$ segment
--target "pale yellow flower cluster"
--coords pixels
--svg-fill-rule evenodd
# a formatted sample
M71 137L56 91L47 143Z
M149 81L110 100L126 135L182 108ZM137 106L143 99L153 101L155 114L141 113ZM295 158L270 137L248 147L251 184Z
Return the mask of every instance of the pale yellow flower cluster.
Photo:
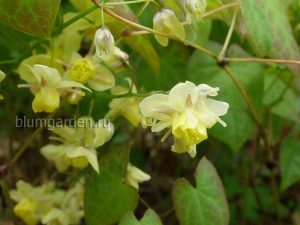
M56 167L59 172L63 172L67 170L70 166L77 168L86 168L90 164L97 173L99 173L99 168L96 149L100 146L109 141L112 136L114 132L113 125L109 121L99 120L96 124L91 117L85 117L77 119L81 123L76 127L55 127L50 130L54 133L59 136L58 140L61 140L62 143L57 145L50 144L43 147L41 150L42 155L49 160L54 162Z
M205 84L201 84L197 86L194 83L187 81L188 82L176 84L170 91L168 95L164 94L157 94L144 98L140 104L141 113L144 118L146 126L151 126L151 130L154 132L159 132L165 129L168 129L166 135L173 134L174 140L172 151L179 153L188 152L192 158L196 156L196 145L206 139L207 139L207 129L208 129L218 122L225 126L227 125L218 117L225 115L229 107L227 103L211 99L210 97L216 96L219 90L218 88L213 88Z
M20 218L28 225L44 224L49 225L72 225L79 224L84 215L83 208L83 199L84 191L82 181L78 182L75 186L66 191L60 189L56 189L54 183L50 183L36 187L31 186L30 184L23 181L17 181L16 190L10 191L10 196L16 203L14 210L15 214Z

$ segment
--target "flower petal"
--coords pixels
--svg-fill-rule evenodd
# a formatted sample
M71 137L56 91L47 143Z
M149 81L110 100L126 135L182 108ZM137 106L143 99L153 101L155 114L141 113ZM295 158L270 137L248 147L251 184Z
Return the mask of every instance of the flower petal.
M146 117L156 118L158 115L163 114L167 114L172 111L171 107L169 104L168 99L168 95L162 94L156 94L151 96L150 96L143 99L140 104L140 109L143 116Z
M75 88L75 87L84 89L90 92L93 92L88 88L86 87L82 84L78 82L69 80L63 80L65 81L61 81L56 87L57 88Z
M97 173L99 173L99 167L98 163L97 154L95 150L93 149L88 149L81 146L75 147L70 146L66 152L66 156L70 158L85 157Z
M91 88L97 91L102 91L107 90L115 86L115 79L112 73L105 67L101 65L97 65L95 68L95 70L96 74L90 79L88 83Z
M62 78L58 70L57 69L46 66L45 65L35 64L34 66L33 64L32 71L34 75L35 75L37 79L44 79L47 83L48 86L50 86L54 87L60 82Z
M190 95L195 88L196 86L195 84L189 81L184 82L186 83L179 83L173 87L170 91L168 99L170 103L176 111L181 112L183 112L186 107L186 106L188 95Z

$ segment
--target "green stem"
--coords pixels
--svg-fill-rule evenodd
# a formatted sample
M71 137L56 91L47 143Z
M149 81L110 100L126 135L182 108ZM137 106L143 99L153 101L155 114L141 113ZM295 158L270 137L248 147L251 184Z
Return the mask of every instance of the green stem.
M282 223L280 215L280 199L279 192L278 192L276 179L274 169L272 169L271 174L271 185L273 193L273 198L275 206L276 213L277 217L278 225L281 225Z
M144 2L144 3L140 8L136 14L136 16L135 16L137 20L140 16L141 16L144 11L148 6L151 1L147 0L149 1Z
M156 1L152 0L133 0L135 1L130 1L114 2L109 2L104 4L108 6L123 5L134 4L138 3L151 2L157 5L159 5Z
M238 9L239 8L235 8L233 17L231 23L230 27L228 32L222 49L218 57L220 61L223 61L225 56L231 39L233 32L236 22L237 15Z
M170 37L169 35L150 28L137 23L133 21L127 19L115 13L111 10L106 7L103 7L104 12L116 19L126 24L138 29L147 31L154 34L166 37L172 39L182 42L187 45L191 46L213 57L216 55L203 47L195 43L185 40L180 40L173 37ZM97 0L92 0L97 7L100 8L101 8L101 6Z
M67 27L71 25L80 19L95 11L98 8L95 6L93 6L83 11L77 15L70 19L64 23L59 27L53 31L53 36L56 36L57 35L63 30Z

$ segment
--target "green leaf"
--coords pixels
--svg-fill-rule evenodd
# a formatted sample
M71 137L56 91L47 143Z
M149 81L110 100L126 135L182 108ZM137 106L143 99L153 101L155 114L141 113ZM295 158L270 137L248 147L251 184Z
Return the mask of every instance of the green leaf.
M202 20L192 26L189 26L185 27L186 33L186 39L198 44L205 46L207 43L208 42L211 31L212 25L212 20Z
M241 3L242 11L242 17L245 27L247 33L247 37L253 49L257 55L262 57L263 56L267 55L270 51L272 46L272 40L271 31L269 28L267 18L263 11L262 10L255 1L251 0L242 0L242 5Z
M124 178L125 177L129 154L129 147L124 147L113 149L101 156L99 162L100 176L94 173L87 177L85 188L85 217L88 225L111 225L117 223L122 217L136 208L138 200L137 191L132 187L124 183Z
M120 222L119 225L162 225L162 223L160 219L156 213L151 209L148 209L145 213L143 217L140 221L137 220L133 213L130 213L125 216Z
M149 69L145 63L139 63L139 60L135 60L136 63L135 68L137 68L137 73L139 74L138 79L138 83L144 87L146 91L159 90L170 90L173 86L182 81L186 80L185 73L187 62L188 52L186 48L180 44L174 42L169 46L167 52L165 47L157 46L157 51L160 56L159 60L161 67L160 72L161 76L156 77L153 80L153 72Z
M292 185L297 182L300 181L300 156L299 152L300 148L300 143L299 139L292 137L290 137L286 139L282 145L280 153L280 163L281 173L282 179L280 187L281 191L285 190Z
M223 186L219 177L213 165L204 157L200 162L195 173L196 187L193 187L186 179L179 179L175 182L172 193L176 215L181 225L229 225L229 211Z
M220 90L218 98L222 101L228 102L230 106L228 113L221 118L227 123L227 127L225 128L218 124L209 130L211 135L217 139L220 140L229 145L232 150L238 151L243 144L248 140L254 128L254 124L249 114L248 109L238 89L223 69L222 69L216 64L215 60L196 51L191 58L187 70L187 78L197 84L204 83L214 87L219 87ZM230 66L247 91L256 109L260 111L262 107L262 101L264 84L263 75L263 69L260 64L232 63ZM237 46L233 46L229 51L230 55L247 57L249 55ZM215 46L211 45L209 49L221 49L221 46Z
M275 68L271 70L265 74L265 94L263 100L264 104L268 107L271 107L271 112L276 115L287 120L300 124L300 119L298 115L299 111L298 110L298 102L297 95L293 89L290 86L292 83L294 77L291 71L286 70L282 72L281 70ZM283 81L285 77L287 81Z
M159 58L149 39L146 37L142 35L133 35L135 36L128 37L124 39L124 42L128 45L135 51L139 53L146 61L151 67L155 73L155 74L159 74L160 70L160 67Z
M49 37L51 32L52 27L55 21L56 15L60 4L60 0L0 0L0 20L5 24L13 28L26 33L44 38Z
M284 9L285 9L283 5L280 0L255 0L256 3L261 10L264 14L267 19L268 26L263 28L264 24L260 24L261 29L270 30L272 38L272 48L269 54L270 57L274 58L292 60L300 60L300 55L298 46L293 35L293 31L292 30L288 18ZM287 65L295 74L299 74L300 70L300 65Z

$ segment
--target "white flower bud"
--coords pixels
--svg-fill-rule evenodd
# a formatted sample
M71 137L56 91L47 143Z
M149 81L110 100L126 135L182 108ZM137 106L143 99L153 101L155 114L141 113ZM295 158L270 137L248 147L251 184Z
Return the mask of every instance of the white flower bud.
M101 28L97 30L95 35L94 42L96 49L96 56L101 57L111 54L114 52L115 45L114 38L111 32L106 28Z
M187 17L186 19L188 23L191 23L192 17L194 17L197 19L195 20L200 20L205 12L207 5L206 0L185 0L185 10L186 8Z
M167 35L169 35L178 39L184 39L185 37L185 31L183 26L178 19L173 11L168 9L163 9L163 10L155 14L153 21L153 28L158 31ZM168 44L168 38L160 35L155 35L156 40L163 46L167 46Z

